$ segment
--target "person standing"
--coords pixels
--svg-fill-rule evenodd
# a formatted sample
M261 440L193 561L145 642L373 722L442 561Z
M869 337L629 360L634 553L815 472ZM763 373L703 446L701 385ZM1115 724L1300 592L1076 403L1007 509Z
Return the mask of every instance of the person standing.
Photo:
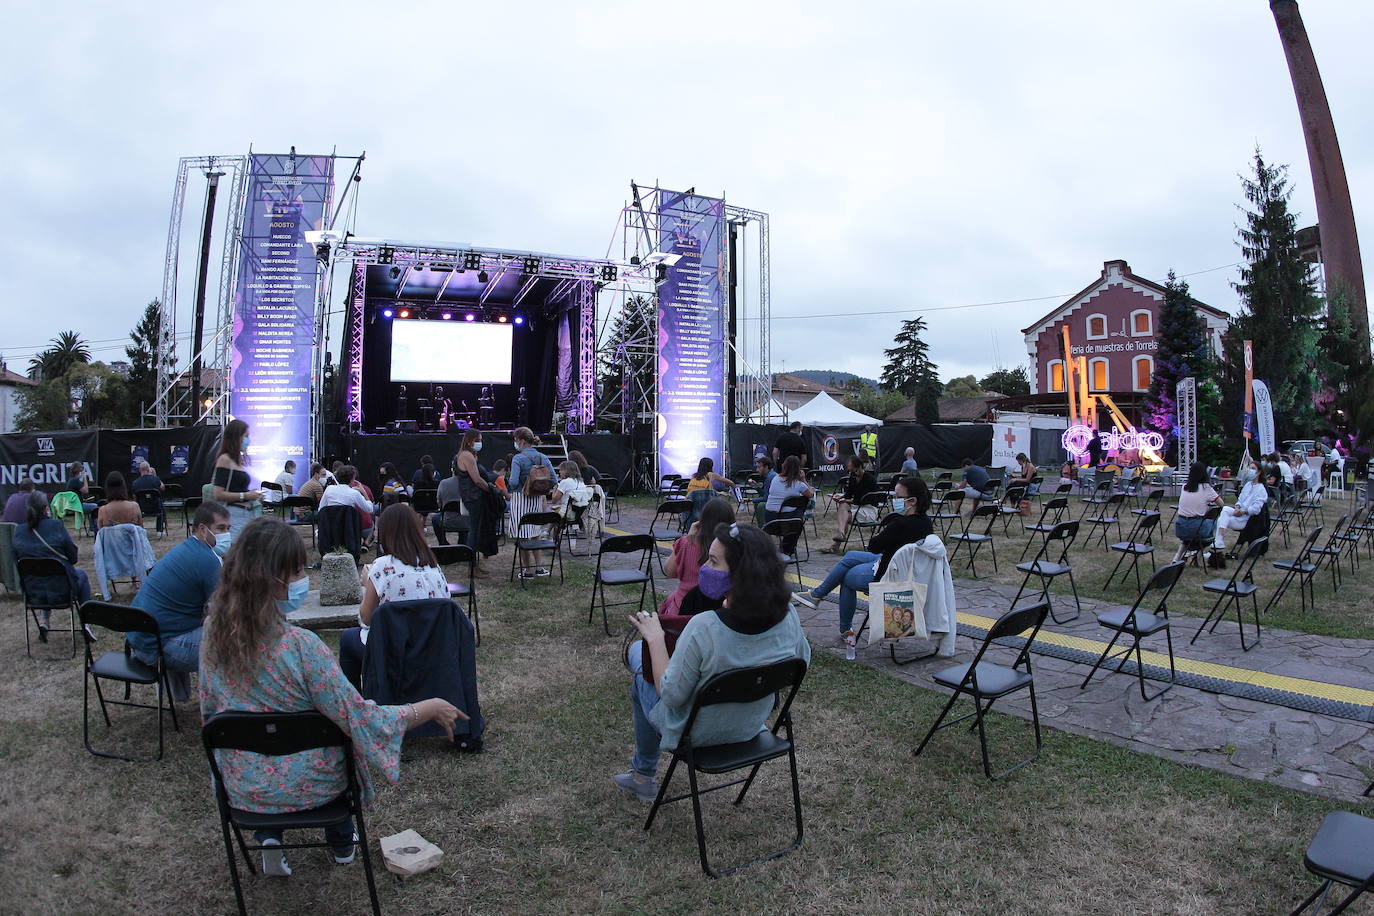
M249 426L241 419L232 419L225 427L212 475L212 498L228 507L230 518L230 542L255 517L261 514L262 490L250 488L249 476L242 464L243 456L250 444Z
M866 463L877 469L878 463L878 435L872 425L866 425L863 432L860 436L860 452Z
M550 478L556 477L556 471L550 459L536 448L538 439L529 427L520 426L513 431L513 437L517 450L511 462L511 469L507 487L513 492L521 489L524 481L534 466L546 466Z
M785 432L780 434L774 446L773 453L775 467L782 468L788 457L796 457L803 468L808 464L808 456L805 443L801 435L803 427L801 421L793 421Z
M472 549L475 557L481 557L479 548L482 528L487 512L484 495L493 492L493 486L480 465L477 457L483 446L481 431L470 427L463 435L457 459L456 469L459 497L465 509L469 527L464 543ZM488 577L488 571L478 563L474 564L474 575L480 578Z

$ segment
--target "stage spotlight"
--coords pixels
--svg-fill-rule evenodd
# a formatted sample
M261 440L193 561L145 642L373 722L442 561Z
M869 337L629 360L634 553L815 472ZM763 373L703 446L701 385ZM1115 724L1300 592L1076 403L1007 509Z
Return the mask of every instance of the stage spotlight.
M391 279L395 280L399 278L401 274L400 268L395 266L391 266L389 273Z
M382 311L382 316L385 318L393 318L393 313L392 309L387 308Z
M500 314L497 318L498 323L508 323L508 316L505 314Z
M425 269L425 265L422 263L416 263L413 267L413 271L422 271Z
M600 277L603 281L614 282L617 278L617 268L613 265L602 265L600 272Z
M465 321L472 322L476 320L476 313L468 312L464 317Z
M477 275L478 282L483 284L487 283L489 279L489 275L485 270L481 270Z
M384 265L392 264L394 259L394 248L390 246L381 246L378 250L377 260L379 264Z
M451 320L453 314L449 312L444 312L442 315L442 320Z
M463 268L466 270L478 270L481 266L480 254L470 251L464 253L463 260Z
M411 313L409 309L402 309L399 313L399 317L403 319L409 318Z
M524 325L524 316L516 315L513 320L514 324L519 325Z
M540 262L538 258L527 257L523 261L523 269L525 274L534 274L539 272Z

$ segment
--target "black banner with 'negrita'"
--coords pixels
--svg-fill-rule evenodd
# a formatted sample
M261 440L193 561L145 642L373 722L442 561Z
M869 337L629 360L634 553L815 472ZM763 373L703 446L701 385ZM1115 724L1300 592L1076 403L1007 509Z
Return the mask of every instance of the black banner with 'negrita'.
M0 496L7 497L16 492L20 483L25 480L32 480L37 487L51 494L62 489L68 477L67 466L74 462L80 462L88 479L93 481L97 464L98 430L73 430L0 435Z

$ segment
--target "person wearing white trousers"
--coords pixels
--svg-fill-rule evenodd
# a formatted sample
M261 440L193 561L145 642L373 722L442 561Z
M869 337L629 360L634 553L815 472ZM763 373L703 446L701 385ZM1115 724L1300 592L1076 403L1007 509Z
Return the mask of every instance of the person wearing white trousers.
M1256 479L1251 479L1241 490L1234 505L1222 508L1218 521L1214 537L1214 549L1225 550L1224 533L1228 529L1240 531L1244 529L1252 516L1260 511L1268 500L1268 492L1264 485Z

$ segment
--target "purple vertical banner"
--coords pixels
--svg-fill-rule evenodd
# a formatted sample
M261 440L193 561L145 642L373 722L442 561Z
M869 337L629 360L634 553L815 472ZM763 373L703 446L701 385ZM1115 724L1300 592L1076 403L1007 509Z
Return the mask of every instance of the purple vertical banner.
M240 267L235 296L231 380L233 416L248 423L250 443L245 461L254 483L275 479L288 459L297 463L296 486L300 486L309 472L312 374L317 285L317 261L314 248L305 241L304 232L324 228L333 182L333 157L253 154L251 160L241 240Z
M723 256L724 200L660 190L658 194L659 251L678 259L667 267L667 278L658 286L659 384L657 430L660 473L694 474L700 458L711 457L718 472L723 472L725 398L724 279L726 264Z

